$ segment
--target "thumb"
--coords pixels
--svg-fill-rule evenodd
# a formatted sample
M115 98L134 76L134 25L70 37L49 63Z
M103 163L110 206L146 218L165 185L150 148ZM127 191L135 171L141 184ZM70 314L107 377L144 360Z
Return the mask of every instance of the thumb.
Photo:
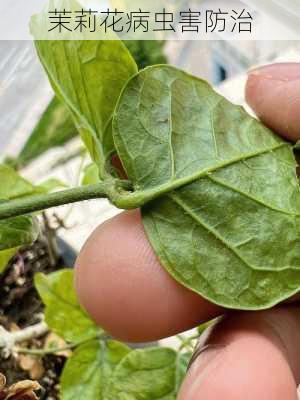
M266 66L250 71L246 88L246 98L248 103L263 122L272 129L287 139L292 141L296 141L300 139L300 63L283 63L279 64L274 64Z

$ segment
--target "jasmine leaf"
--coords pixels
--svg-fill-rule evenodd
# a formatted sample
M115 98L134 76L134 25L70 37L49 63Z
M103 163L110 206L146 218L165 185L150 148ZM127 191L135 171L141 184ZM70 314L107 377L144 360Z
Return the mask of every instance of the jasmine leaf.
M0 273L2 273L10 260L17 252L21 246L30 244L35 241L38 235L39 231L37 220L35 218L28 216L23 216L21 217L8 219L6 220L0 221ZM35 188L30 182L23 178L12 168L6 165L0 164L0 201L4 202L13 199L34 194Z
M103 178L106 160L114 149L111 130L111 119L117 100L124 85L129 78L137 72L137 66L124 44L118 40L37 40L35 43L38 54L58 98L64 102L72 115L84 142L90 153L92 158L98 165ZM40 14L32 18L31 29L33 36L37 38L47 22L48 17L47 9ZM83 8L74 1L53 0L49 6L53 9L64 4L65 8L70 10Z
M176 400L176 352L170 349L164 348L152 348L150 349L140 349L132 351L123 359L115 369L107 391L107 396L105 400Z
M61 400L83 399L88 400L104 400L106 397L105 393L107 392L108 383L116 366L131 350L124 344L111 340L106 342L94 341L89 342L77 348L71 358L67 361L61 377Z
M291 145L281 139L258 121L247 114L243 108L232 104L213 90L208 83L167 65L146 68L129 81L119 100L114 120L114 137L117 150L127 174L140 198L146 202L150 199L156 199L144 206L142 212L145 229L154 249L162 264L176 280L211 301L227 307L241 309L260 309L270 307L298 292L300 287L300 257L299 238L300 193L296 173L296 164Z
M74 287L74 274L72 270L66 269L47 275L39 273L35 277L35 286L46 307L45 314L45 318L47 323L52 330L68 342L76 342L91 338L101 332L101 331L88 316L79 304Z

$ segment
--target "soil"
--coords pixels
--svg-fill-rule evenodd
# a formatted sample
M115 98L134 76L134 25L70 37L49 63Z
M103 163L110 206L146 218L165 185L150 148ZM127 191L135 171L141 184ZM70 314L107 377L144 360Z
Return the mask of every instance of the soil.
M60 257L53 258L53 251L48 244L48 240L42 237L37 240L35 244L20 251L9 264L5 272L0 277L0 325L9 330L16 329L20 329L40 322L44 307L34 286L33 280L35 273L42 272L47 274L55 271L65 264ZM40 362L43 372L42 376L38 380L43 388L43 392L39 395L41 400L58 400L59 384L59 378L66 360L65 357L48 355L44 357ZM20 363L20 358L15 355L10 356L7 358L4 354L0 355L0 372L6 376L8 384L12 384L25 379L31 379L30 373L21 368ZM31 343L26 343L26 347L43 348L45 337L33 340Z

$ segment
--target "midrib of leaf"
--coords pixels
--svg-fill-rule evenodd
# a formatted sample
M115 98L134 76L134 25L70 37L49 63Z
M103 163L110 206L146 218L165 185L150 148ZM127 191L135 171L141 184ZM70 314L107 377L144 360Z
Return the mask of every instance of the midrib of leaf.
M212 106L208 98L207 100L210 105L209 115L211 127L211 130L213 138L215 155L215 158L218 159L219 157L218 147L216 135L215 131L214 120L213 121L214 110L219 104L223 99L222 97L220 98L218 98L217 102L213 105ZM195 88L195 85L192 86ZM198 93L197 96L198 98Z
M211 174L207 174L206 177L207 178L213 182L226 188L240 194L245 197L251 200L256 202L261 205L274 211L285 214L291 216L299 217L300 215L300 214L290 212L286 210L277 207L271 204L265 202L241 190L236 187L232 186L218 178L213 177Z
M170 150L171 166L171 177L170 179L172 182L175 178L175 157L173 145L173 132L172 113L172 90L170 90L169 101L169 146ZM170 85L172 86L175 81Z
M238 252L233 246L212 227L202 220L193 210L193 209L188 206L179 196L174 193L170 193L167 198L169 198L182 208L185 213L191 217L194 221L200 225L231 251L239 260L249 268L256 271L274 272L274 269L266 267L262 268L255 266L251 264L242 256ZM290 266L287 266L276 269L276 272L282 271L291 270L299 271L299 268L294 267Z
M79 59L77 50L76 50L73 42L72 41L72 45L74 48L74 52L77 63L80 76L81 83L84 94L84 96L85 104L88 110L90 118L92 122L94 127L98 126L96 125L94 115L88 99L87 93L87 89L85 83L85 81L83 77L80 59ZM69 60L66 56L65 45L64 48L65 56L67 60L68 69L70 77L71 75L69 64ZM101 140L102 138L101 132L96 132L95 130L95 133L98 139L98 134L101 135ZM77 91L76 94L77 96ZM78 95L77 98L78 100Z

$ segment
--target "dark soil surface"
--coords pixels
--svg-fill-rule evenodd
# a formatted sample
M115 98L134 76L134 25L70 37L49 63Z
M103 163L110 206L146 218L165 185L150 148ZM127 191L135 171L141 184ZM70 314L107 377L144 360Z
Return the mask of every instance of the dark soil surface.
M9 264L8 268L0 277L0 325L8 330L16 329L20 329L40 322L44 307L34 287L33 279L36 272L50 273L59 269L65 264L61 258L53 259L53 253L49 247L46 239L40 238L35 244L20 251ZM41 360L39 362L43 371L42 375L38 380L43 389L39 399L58 400L59 380L66 358L59 356L48 355ZM8 384L12 384L25 379L31 379L30 373L21 368L19 356L10 356L7 358L4 354L0 354L0 372L6 376ZM43 348L45 338L41 338L25 345L28 347Z

